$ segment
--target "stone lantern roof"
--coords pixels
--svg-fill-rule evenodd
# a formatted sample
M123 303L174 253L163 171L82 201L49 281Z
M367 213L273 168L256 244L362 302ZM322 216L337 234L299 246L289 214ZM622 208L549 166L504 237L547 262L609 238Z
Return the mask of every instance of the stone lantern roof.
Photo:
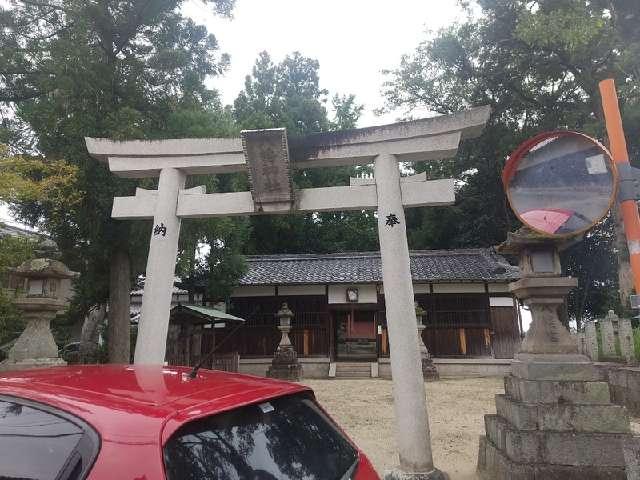
M10 270L13 276L27 278L54 278L63 279L74 278L78 276L78 273L69 270L67 266L61 262L57 260L46 258L36 258L24 262L19 266Z
M508 255L519 255L524 249L539 248L556 248L560 251L564 250L581 240L581 236L566 238L558 238L544 235L533 230L528 227L524 226L514 232L508 232L506 240L496 247L496 251L501 254Z

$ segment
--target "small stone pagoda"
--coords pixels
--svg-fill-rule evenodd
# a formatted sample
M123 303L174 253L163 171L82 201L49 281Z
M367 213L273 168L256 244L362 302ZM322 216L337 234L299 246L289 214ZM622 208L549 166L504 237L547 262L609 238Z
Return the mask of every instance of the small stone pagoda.
M625 408L611 404L609 387L604 371L600 370L585 356L578 353L578 345L558 318L558 309L568 292L578 284L575 279L561 275L558 247L562 247L558 240L540 236L525 229L509 236L501 248L501 253L519 254L522 278L510 284L510 290L531 310L532 324L512 365L511 375L505 378L505 394L496 395L496 415L485 415L486 436L481 436L478 461L478 472L483 480L591 479L626 480L625 450L632 441L629 418Z
M58 357L58 349L50 328L50 321L63 311L68 305L68 299L71 291L70 282L77 274L71 271L60 261L49 258L36 258L25 262L11 272L14 284L17 284L16 297L13 301L15 305L21 312L26 323L26 327L9 352L7 359L0 364L0 370L18 370L30 368L64 365L64 361Z
M283 303L281 308L277 313L279 324L278 328L282 335L270 367L267 373L268 377L292 381L299 381L302 375L302 365L299 363L295 349L290 340L289 334L291 330L291 322L294 316L287 303Z
M425 321L427 313L418 302L414 302L417 321L418 335L420 351L422 373L425 381L434 381L439 380L439 374L431 356L424 342L422 335L423 330L426 328Z

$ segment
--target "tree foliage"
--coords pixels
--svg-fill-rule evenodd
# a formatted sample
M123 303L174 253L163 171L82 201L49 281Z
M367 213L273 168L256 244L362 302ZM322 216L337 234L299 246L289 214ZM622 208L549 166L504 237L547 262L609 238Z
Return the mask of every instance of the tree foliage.
M410 239L413 247L491 246L500 242L518 225L509 210L501 184L500 173L506 158L521 141L541 131L565 128L580 130L600 138L604 135L598 86L600 80L613 76L618 84L627 134L632 152L638 152L640 82L640 28L637 20L637 2L630 0L479 0L463 2L469 9L468 19L443 30L423 41L412 54L402 58L399 68L390 72L384 89L389 106L405 108L409 112L417 107L426 107L437 113L449 113L474 105L489 104L493 111L487 127L480 138L464 143L450 171L462 179L455 207L411 212ZM616 280L609 266L617 264L608 231L601 227L585 237L581 245L567 251L568 273L579 276L582 289L571 302L574 316L582 317L581 307L590 315L602 313L609 306ZM596 258L608 268L586 268ZM589 292L587 302L583 301L585 291Z
M326 106L328 92L319 86L318 61L305 57L297 52L287 56L281 63L275 64L267 53L263 51L256 62L251 75L246 78L244 90L239 94L234 103L234 115L239 126L244 129L286 127L289 136L303 135L311 133L354 127L363 109L356 101L353 95L336 95L332 98L336 116L330 121ZM273 253L309 253L373 249L377 248L376 222L372 212L354 212L311 213L282 216L256 217L251 219L252 229L245 252L262 254ZM297 188L307 188L334 185L348 185L350 176L358 175L359 168L312 169L294 172L294 182Z
M93 305L105 302L114 285L109 285L109 271L130 271L115 264L132 258L137 269L145 267L135 260L144 256L150 225L133 222L117 222L110 219L113 197L132 194L136 182L116 178L101 164L88 156L84 142L84 136L120 139L162 138L217 131L222 135L229 132L229 115L222 110L216 92L206 87L204 80L223 71L229 62L228 56L219 53L217 39L202 26L183 16L180 10L184 0L112 1L49 0L45 1L9 0L0 9L0 103L14 111L13 121L5 122L5 139L21 138L16 133L25 124L34 137L36 151L49 159L60 159L75 170L75 189L81 196L79 203L72 202L64 217L42 209L38 203L13 198L12 206L18 217L32 224L36 221L50 232L74 270L83 275L78 294L87 311ZM207 4L219 14L230 15L234 0L206 0ZM128 334L128 316L119 320L123 336ZM128 295L120 295L110 301L128 304ZM129 282L114 275L110 281ZM112 309L126 314L129 308Z

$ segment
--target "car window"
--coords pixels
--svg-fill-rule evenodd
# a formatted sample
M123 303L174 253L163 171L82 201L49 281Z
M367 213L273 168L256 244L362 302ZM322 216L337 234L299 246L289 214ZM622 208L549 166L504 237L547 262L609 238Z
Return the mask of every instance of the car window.
M309 397L297 395L275 399L261 404L251 405L189 423L182 427L169 439L164 449L164 458L168 480L338 480L350 478L358 457L357 451Z
M93 432L90 436L85 428L63 416L54 413L45 407L40 408L31 402L24 402L18 399L10 400L6 397L0 397L0 480L10 479L31 480L80 480L86 475L96 453L97 437Z

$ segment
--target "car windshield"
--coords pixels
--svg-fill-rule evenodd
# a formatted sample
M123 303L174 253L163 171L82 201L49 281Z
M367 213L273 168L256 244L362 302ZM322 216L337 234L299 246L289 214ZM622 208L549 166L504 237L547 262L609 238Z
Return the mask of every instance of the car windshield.
M189 423L178 430L167 443L163 451L168 480L206 480L223 479L236 480L348 480L356 467L358 456L357 451L322 412L311 398L299 395L274 399L265 403L251 405Z

